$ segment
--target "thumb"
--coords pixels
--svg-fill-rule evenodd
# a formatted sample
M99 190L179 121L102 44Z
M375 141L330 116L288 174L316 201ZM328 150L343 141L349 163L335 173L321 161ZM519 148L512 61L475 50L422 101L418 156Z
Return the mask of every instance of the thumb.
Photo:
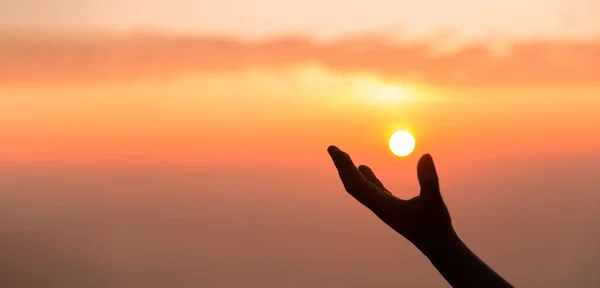
M439 186L439 182L435 166L432 157L428 154L424 154L420 159L418 163L417 168L418 179L421 189L420 194L425 197L430 198L441 198L440 190Z

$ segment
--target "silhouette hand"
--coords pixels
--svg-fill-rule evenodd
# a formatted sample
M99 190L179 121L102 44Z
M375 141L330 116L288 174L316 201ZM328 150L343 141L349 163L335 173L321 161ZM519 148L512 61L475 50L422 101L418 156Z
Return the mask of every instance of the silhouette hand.
M449 213L440 193L438 178L432 157L428 154L422 156L417 165L418 178L421 188L420 195L408 200L399 199L387 190L369 167L362 165L357 168L348 154L331 145L328 150L337 169L346 191L358 201L375 213L381 220L412 243L426 255L433 253L450 245L458 239L452 225Z

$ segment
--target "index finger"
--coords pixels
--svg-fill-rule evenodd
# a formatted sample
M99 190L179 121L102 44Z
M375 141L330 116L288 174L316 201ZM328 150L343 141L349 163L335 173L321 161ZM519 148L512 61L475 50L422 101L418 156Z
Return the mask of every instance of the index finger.
M372 210L377 209L385 198L390 195L386 192L384 192L370 184L364 177L353 162L350 156L345 152L334 146L329 146L328 151L337 169L340 177L347 192L353 196L358 201Z

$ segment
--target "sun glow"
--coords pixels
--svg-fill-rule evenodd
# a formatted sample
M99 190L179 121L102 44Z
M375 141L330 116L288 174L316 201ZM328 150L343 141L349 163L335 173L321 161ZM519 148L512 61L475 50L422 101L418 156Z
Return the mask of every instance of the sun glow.
M362 102L381 104L400 104L409 101L412 97L412 90L404 87L389 83L386 83L368 78L360 78L353 81L351 90L353 95L363 101Z
M394 154L398 156L403 157L410 155L413 151L415 147L415 138L407 131L401 130L394 133L390 138L389 143L390 149Z

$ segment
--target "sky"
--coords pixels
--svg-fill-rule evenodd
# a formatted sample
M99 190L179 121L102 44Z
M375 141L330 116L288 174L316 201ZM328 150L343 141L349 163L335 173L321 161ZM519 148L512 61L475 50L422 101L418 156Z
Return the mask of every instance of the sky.
M350 153L357 164L369 164L396 195L408 198L417 194L416 163L420 154L431 153L437 164L443 193L460 235L473 250L517 287L598 287L600 279L591 267L600 260L600 233L597 229L600 151L600 5L591 0L551 1L323 1L136 1L6 0L0 2L0 199L0 256L0 281L19 287L113 287L319 287L443 287L443 280L414 248L346 195L325 150L331 143ZM407 157L395 157L388 148L388 138L399 129L411 131L417 141L414 153Z
M278 33L303 32L330 35L336 35L385 29L401 29L410 33L429 34L438 29L455 29L468 36L495 33L524 36L543 35L547 36L566 35L593 35L598 32L597 16L600 11L599 4L592 0L510 1L481 1L469 0L451 1L437 0L415 1L389 1L385 0L363 1L318 1L314 0L285 2L271 0L249 1L244 0L208 1L175 0L131 1L86 1L64 0L55 1L35 0L7 0L0 4L1 25L9 29L109 30L113 31L158 30L180 33L231 33L244 36L266 36Z

